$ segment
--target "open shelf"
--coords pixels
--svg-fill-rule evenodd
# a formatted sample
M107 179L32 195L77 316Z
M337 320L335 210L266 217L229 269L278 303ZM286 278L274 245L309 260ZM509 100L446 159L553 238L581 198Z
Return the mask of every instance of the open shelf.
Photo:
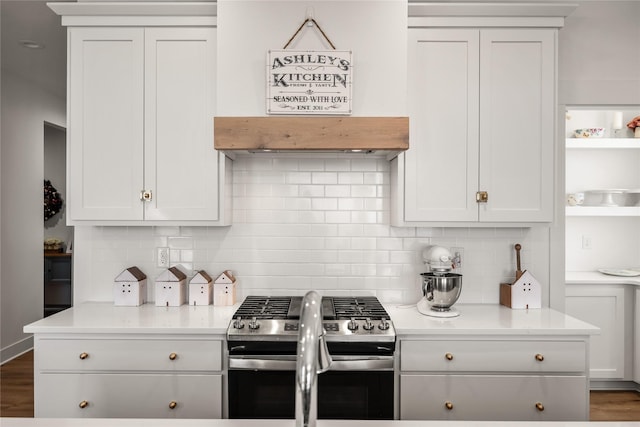
M640 149L640 138L566 138L566 148L581 149Z
M566 206L566 216L640 216L640 206L625 206L615 207L593 206Z

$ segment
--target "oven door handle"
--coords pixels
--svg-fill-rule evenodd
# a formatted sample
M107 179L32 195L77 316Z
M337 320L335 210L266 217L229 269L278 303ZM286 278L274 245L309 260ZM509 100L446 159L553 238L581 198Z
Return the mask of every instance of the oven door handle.
M332 361L329 370L334 371L358 371L369 370L382 371L394 369L394 356L332 356ZM235 356L229 358L229 370L237 369L291 371L295 371L296 367L296 359L294 355L278 356L241 357Z

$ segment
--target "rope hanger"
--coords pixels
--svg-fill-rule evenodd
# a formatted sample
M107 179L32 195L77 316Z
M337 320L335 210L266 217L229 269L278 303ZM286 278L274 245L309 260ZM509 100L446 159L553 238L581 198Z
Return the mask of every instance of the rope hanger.
M285 45L282 49L286 49L296 37L300 32L305 25L305 24L309 24L311 26L315 26L319 30L321 34L331 47L334 51L336 49L334 45L313 17L307 17L294 34Z

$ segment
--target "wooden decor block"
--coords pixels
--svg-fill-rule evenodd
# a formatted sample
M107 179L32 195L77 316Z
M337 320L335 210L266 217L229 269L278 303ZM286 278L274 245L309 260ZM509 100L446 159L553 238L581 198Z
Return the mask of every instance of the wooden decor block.
M526 269L523 273L513 284L505 283L500 283L500 304L515 309L537 309L541 308L541 285Z
M214 117L214 148L218 150L330 150L334 151L358 149L363 150L379 150L402 151L409 149L409 117L353 117Z

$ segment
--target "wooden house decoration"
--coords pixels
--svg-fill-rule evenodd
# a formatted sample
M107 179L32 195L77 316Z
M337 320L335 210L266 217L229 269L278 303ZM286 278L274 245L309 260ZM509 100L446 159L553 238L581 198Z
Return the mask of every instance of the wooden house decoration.
M179 306L185 304L187 296L187 292L186 277L185 273L176 267L171 267L158 276L155 283L155 306Z
M138 267L133 266L120 273L114 280L113 289L114 305L119 306L139 306L145 304L147 301L147 277Z
M199 270L189 283L189 292L188 305L211 305L213 301L213 279L203 270Z
M217 306L229 306L235 304L236 298L236 280L233 274L230 270L226 270L217 277L214 282L214 288L213 303Z
M531 273L525 270L519 278L512 284L504 283L500 284L500 304L504 305L513 309L537 309L541 308L541 303L542 295L540 283L535 279Z

